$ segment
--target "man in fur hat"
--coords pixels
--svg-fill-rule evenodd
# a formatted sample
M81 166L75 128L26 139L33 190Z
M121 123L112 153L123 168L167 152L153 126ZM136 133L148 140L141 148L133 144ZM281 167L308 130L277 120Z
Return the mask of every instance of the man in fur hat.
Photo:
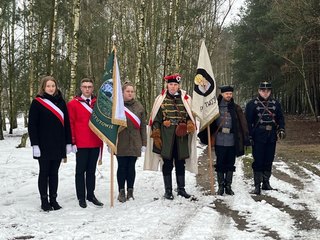
M231 187L233 177L233 173L235 170L235 158L244 155L244 146L249 144L249 140L247 123L241 107L237 104L234 103L233 96L234 87L227 85L220 87L221 93L218 97L219 112L220 114L218 118L214 122L210 124L210 132L215 138L215 145L214 143L216 158L215 168L217 173L218 189L217 194L222 196L225 192L228 195L235 195ZM202 143L207 144L207 132L206 130L199 133L198 135Z
M188 199L192 196L185 191L185 169L197 174L196 136L195 131L195 120L191 111L191 98L185 91L180 89L181 76L177 74L165 76L166 88L155 100L151 114L148 127L148 135L147 150L145 156L144 170L158 170L161 163L165 189L164 198L171 200L174 198L172 191L172 170L175 165L177 187L177 194Z

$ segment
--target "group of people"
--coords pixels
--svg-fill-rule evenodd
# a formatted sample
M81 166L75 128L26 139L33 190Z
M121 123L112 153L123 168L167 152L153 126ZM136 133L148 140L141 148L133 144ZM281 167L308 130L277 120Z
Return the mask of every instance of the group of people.
M118 200L122 203L134 198L135 164L138 157L145 151L144 170L158 170L160 165L162 170L164 186L164 199L174 200L172 180L172 173L174 166L177 186L177 195L189 199L192 195L185 190L185 169L197 174L197 167L196 140L198 136L203 143L208 143L206 132L196 133L196 124L191 107L191 98L180 86L181 78L179 74L165 76L166 87L155 100L147 127L146 122L145 110L140 102L135 99L135 86L129 82L125 82L122 87L124 103L127 119L127 127L118 134L117 154L116 155L118 164L117 177L119 195ZM57 85L57 81L51 76L46 76L41 81L38 94L32 102L30 107L28 129L34 158L38 160L39 166L38 186L41 200L41 207L44 211L57 210L61 208L57 201L58 173L61 161L71 152L76 153L75 186L80 208L87 208L87 200L97 206L104 206L95 196L95 175L97 163L101 156L103 148L103 143L91 130L88 124L97 98L93 95L94 89L93 79L85 78L80 81L80 94L76 96L66 104ZM221 93L218 98L220 116L210 125L211 133L215 138L216 167L218 184L218 194L234 194L231 188L232 179L235 168L235 158L244 154L244 146L252 145L254 161L252 165L254 172L255 194L261 194L261 182L263 190L272 190L269 181L275 151L276 141L285 137L284 120L280 104L270 96L271 92L271 83L264 82L259 85L259 96L248 103L246 107L246 117L239 105L235 104L233 98L233 86L221 86Z
M244 155L244 150L245 146L252 146L252 150L253 160L252 167L254 175L254 189L252 193L260 196L261 190L273 190L269 180L271 176L272 164L274 159L277 139L285 139L285 123L283 114L280 103L271 96L272 85L268 82L261 82L258 89L258 96L247 103L244 114L240 106L234 102L233 95L233 86L224 86L220 87L221 92L218 97L219 117L210 124L210 131L215 143L214 145L216 157L215 169L217 173L218 189L217 194L222 196L225 192L228 195L235 195L231 187L234 171L235 173L235 158ZM201 142L208 144L207 134L206 130L198 133Z

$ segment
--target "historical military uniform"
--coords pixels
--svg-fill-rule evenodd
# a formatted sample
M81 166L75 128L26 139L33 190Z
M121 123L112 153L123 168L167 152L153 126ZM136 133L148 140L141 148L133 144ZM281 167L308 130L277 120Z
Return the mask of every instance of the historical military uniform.
M278 138L277 134L280 134L280 138L284 138L285 134L285 123L283 113L279 102L271 97L264 99L261 95L251 100L246 106L246 115L250 136L252 140L252 150L254 161L252 165L254 173L255 194L260 194L260 185L263 181L262 190L273 190L269 183L272 169L272 165L274 158L276 146L276 142ZM260 89L272 89L270 83L266 82L261 82L259 88Z
M244 146L249 144L247 123L241 107L234 103L233 97L228 102L219 94L218 99L219 111L220 115L214 122L210 124L210 131L212 135L215 135L215 147L216 161L215 168L217 175L218 184L219 188L217 194L222 195L224 192L229 195L233 195L234 193L231 188L233 173L235 170L235 162L236 156L242 156L244 153ZM205 130L198 134L201 142L207 144L207 131ZM221 86L221 93L228 92L233 92L233 87L229 86Z
M175 94L171 94L166 90L159 95L155 101L151 115L149 125L153 134L151 134L152 141L148 141L146 157L144 169L153 170L157 167L158 161L154 154L161 155L163 165L162 167L165 189L165 193L164 197L168 199L173 199L172 190L172 170L175 165L176 177L178 189L178 194L186 198L190 198L190 195L185 192L185 168L189 166L189 171L191 166L193 172L197 171L195 151L195 145L196 143L194 138L195 122L190 108L191 102L191 97L185 93L185 91L179 89ZM187 123L187 131L185 136L179 136L176 134L176 130L180 122ZM172 82L176 83L180 82L180 75L171 75L164 78L168 83ZM150 147L152 150L153 154L150 154Z

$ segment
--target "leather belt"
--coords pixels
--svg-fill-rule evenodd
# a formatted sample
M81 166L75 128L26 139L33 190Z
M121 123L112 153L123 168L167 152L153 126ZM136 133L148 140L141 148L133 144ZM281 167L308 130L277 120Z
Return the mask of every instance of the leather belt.
M273 126L271 125L259 125L260 130L261 129L265 129L263 130L269 131L273 130Z
M227 134L233 133L233 130L230 128L220 128L219 131L220 132Z

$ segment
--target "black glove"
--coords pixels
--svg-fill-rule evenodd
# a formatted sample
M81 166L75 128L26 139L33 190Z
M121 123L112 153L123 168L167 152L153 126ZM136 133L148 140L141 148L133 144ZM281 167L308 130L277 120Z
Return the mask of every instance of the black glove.
M255 145L254 144L254 142L251 136L249 136L249 141L251 146Z
M279 129L277 132L278 139L283 140L284 138L285 140L286 134L284 129Z
M244 145L247 146L251 146L252 144L251 143L252 139L249 137L245 137L244 140Z

